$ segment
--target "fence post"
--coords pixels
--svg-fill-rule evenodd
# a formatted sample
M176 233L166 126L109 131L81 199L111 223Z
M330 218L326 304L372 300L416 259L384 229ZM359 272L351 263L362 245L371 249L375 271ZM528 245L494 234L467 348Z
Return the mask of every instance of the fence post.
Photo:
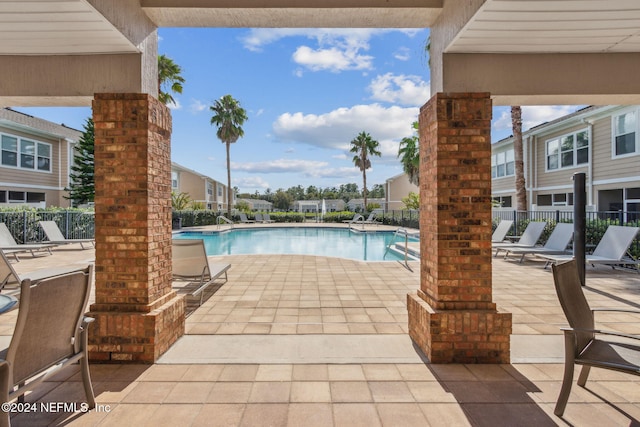
M585 286L586 232L586 208L585 173L576 173L573 175L574 187L574 232L573 247L574 257L577 263L578 271L582 286Z
M518 228L518 219L517 210L514 210L513 213L514 231L514 235L517 236L519 235Z
M555 214L555 222L558 223L560 222L560 212L561 211L557 210L555 212L556 216Z
M27 212L25 209L23 212L23 226L22 243L27 243Z

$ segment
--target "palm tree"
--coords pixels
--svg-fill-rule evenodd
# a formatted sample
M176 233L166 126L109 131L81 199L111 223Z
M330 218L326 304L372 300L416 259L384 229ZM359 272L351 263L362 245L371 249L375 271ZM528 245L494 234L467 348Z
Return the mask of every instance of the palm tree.
M231 95L226 95L215 101L214 105L210 106L210 110L214 113L211 119L210 123L218 128L216 135L226 146L227 178L228 199L227 202L227 214L230 218L233 198L232 194L230 164L230 147L231 143L235 143L240 137L244 136L244 132L242 126L247 119L246 111L241 107L239 101L235 100Z
M163 54L158 56L158 100L166 105L170 103L175 104L175 100L169 92L165 92L161 89L166 86L170 86L167 88L172 92L181 94L183 89L182 83L185 83L185 79L181 75L182 70L180 66L175 63L174 61Z
M353 158L354 165L362 171L363 179L363 186L364 208L366 211L367 207L366 170L371 167L371 162L368 156L381 156L381 152L376 149L379 147L379 142L371 138L371 136L363 131L355 138L351 142L351 147L350 152L355 154Z
M511 106L512 129L514 141L515 180L516 196L516 209L519 211L527 211L527 204L526 189L524 173L524 164L522 130L522 110L520 106Z
M418 129L418 122L413 122L412 127L416 131L416 135L410 137L406 137L401 140L400 143L397 157L399 157L404 171L407 175L410 182L415 185L419 185L419 139L417 133Z

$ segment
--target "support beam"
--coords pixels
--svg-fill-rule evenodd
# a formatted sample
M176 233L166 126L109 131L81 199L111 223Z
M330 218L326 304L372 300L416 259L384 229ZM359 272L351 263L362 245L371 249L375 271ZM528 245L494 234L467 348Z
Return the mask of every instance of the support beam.
M445 53L442 57L443 71L442 92L452 93L490 91L494 105L592 104L597 105L620 104L640 104L640 79L628 79L640 69L640 56L636 53L585 53L563 54L452 54Z
M140 0L141 6L150 19L159 27L218 27L309 28L325 27L330 28L422 28L429 27L439 15L443 6L444 0L282 0L269 2L269 4L259 4L252 0Z
M0 61L3 78L0 78L0 107L13 106L90 106L95 93L115 92L130 93L140 93L142 86L142 72L141 54L93 55L18 56L2 56Z
M420 227L421 279L420 290L407 296L410 336L432 363L509 363L510 355L511 314L498 312L492 299L491 212L491 154L490 133L492 106L488 93L443 94L438 92L421 110L419 118L420 152Z

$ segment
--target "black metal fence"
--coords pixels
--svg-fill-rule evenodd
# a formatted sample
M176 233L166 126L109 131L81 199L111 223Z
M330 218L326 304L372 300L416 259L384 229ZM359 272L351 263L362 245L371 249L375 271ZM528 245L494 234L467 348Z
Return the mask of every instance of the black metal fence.
M41 227L39 226L38 221L55 221L62 233L67 238L94 238L95 234L95 227L94 216L91 212L85 211L64 210L56 211L23 210L21 211L12 211L0 212L0 222L4 222L18 244L25 243L46 241L46 237Z
M567 223L573 223L573 211L549 210L551 211L522 211L501 209L493 211L494 228L500 220L512 220L514 224L509 234L516 235L520 235L530 221L546 221L548 224L541 238L543 244L557 222ZM609 225L615 225L640 227L640 212L618 211L592 211L586 213L586 244L590 247L595 247L598 243ZM629 249L630 254L636 258L640 258L640 232Z

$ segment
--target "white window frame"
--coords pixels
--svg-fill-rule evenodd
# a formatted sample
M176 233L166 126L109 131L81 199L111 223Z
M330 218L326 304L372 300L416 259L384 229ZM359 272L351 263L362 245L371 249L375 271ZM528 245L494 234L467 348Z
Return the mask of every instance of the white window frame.
M172 171L171 184L171 188L177 190L179 189L180 174L176 171ZM174 187L174 181L176 185ZM175 180L174 178L175 176Z
M0 167L43 173L47 173L49 174L53 173L53 146L52 144L28 138L23 138L16 135L5 133L0 133L0 142L3 136L16 139L17 143L16 159L17 165L13 165L3 164L0 156ZM23 145L26 143L34 144L33 161L33 167L27 167L22 165ZM40 169L38 165L40 157L47 158L49 161L49 169ZM41 156L40 155L40 146L46 147L49 152L49 157ZM2 150L1 145L0 150Z
M589 164L591 157L592 140L591 142L588 128L584 128L545 140L545 172L553 172L563 170L567 170L585 167ZM573 137L573 146L572 150L573 162L570 166L562 166L562 140L568 137ZM578 164L578 151L581 149L585 149L585 147L578 147L578 134L582 133L586 134L587 138L587 144L586 148L588 155L586 162ZM558 146L558 164L557 168L549 169L549 144L552 142L557 142ZM564 153L569 153L567 149Z
M640 155L640 141L637 140L640 135L640 125L639 123L640 113L638 109L625 109L616 114L611 116L611 155L612 159L625 158ZM623 115L630 114L628 113L633 113L635 117L635 125L632 132L635 134L634 141L634 151L629 153L621 154L616 154L616 137L618 136L617 129L617 118Z
M510 149L493 154L491 158L492 178L493 179L508 177L511 177L515 175L515 154L514 149ZM508 165L513 162L513 173L507 173L508 169ZM499 174L500 167L502 167L503 173ZM511 158L511 160L507 159Z

